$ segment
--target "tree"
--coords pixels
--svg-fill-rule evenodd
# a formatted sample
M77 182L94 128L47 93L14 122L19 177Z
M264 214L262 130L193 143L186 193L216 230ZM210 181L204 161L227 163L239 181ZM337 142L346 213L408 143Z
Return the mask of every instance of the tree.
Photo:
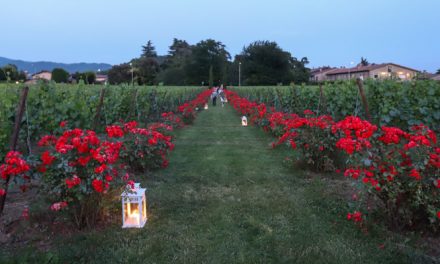
M27 80L27 76L26 72L22 71L20 71L18 75L17 81L23 81L23 82Z
M157 54L151 40L149 40L146 45L142 46L142 52L141 57L152 58L157 57Z
M185 70L186 84L199 85L203 82L205 83L209 80L210 70L212 66L212 76L213 80L218 80L223 81L227 79L227 68L230 58L230 54L225 50L225 45L212 39L207 39L198 43L192 48L192 52L186 61L184 68Z
M214 85L214 78L213 71L213 67L214 66L210 65L209 70L209 77L208 75L209 80L208 82L210 87L213 87Z
M175 38L173 39L173 43L169 48L168 57L171 61L172 64L179 64L183 63L183 60L188 57L191 53L192 52L191 47L185 40L180 40Z
M137 80L138 84L143 85L141 84L152 85L158 82L157 81L156 78L160 70L160 67L158 62L156 58L150 57L141 57L141 58L133 60L132 62L134 66L137 77Z
M96 76L95 72L94 72L88 71L90 72L86 72L82 73L84 74L84 79L86 80L86 84L94 84L96 80Z
M163 72L159 73L158 80L168 85L185 85L185 72L184 68L186 63L192 52L192 47L185 40L181 40L174 38L172 44L169 48L168 54L166 57L164 62L161 66L162 71Z
M436 73L436 74L440 74L440 69L438 69Z
M241 63L241 75L242 83L246 85L275 85L280 83L285 84L291 83L292 81L296 83L308 82L310 74L310 70L306 66L309 62L306 56L299 60L291 55L290 53L281 49L276 42L264 41L255 41L248 46L243 48L242 53L235 60L239 59ZM233 77L236 81L236 70L238 63L234 62L233 72L235 72Z
M3 68L0 68L0 81L5 81L7 80L7 76L5 70L4 72Z
M234 57L234 61L228 66L228 80L227 84L230 85L238 85L239 83L239 70L240 66L239 63L243 61L241 55L240 56L239 54Z
M157 77L157 81L160 82L164 83L166 85L186 85L185 80L185 72L183 68L171 67L167 68L159 73Z
M369 64L368 60L366 59L368 58L361 57L360 65L363 66L368 66Z
M76 80L78 82L81 80L83 80L85 84L94 84L96 80L96 75L94 72L88 71L89 72L85 72L81 73L77 72L73 74L72 73L72 78Z
M292 81L295 83L305 83L309 81L310 77L310 69L305 66L309 63L309 62L307 57L304 57L300 60L296 60L298 59L294 57L292 63L293 70L292 71L293 76L292 77Z
M137 80L138 84L144 84L151 85L157 82L157 76L160 70L160 66L157 58L157 54L155 48L150 40L149 40L146 45L142 46L142 54L140 58L132 60L133 65L137 74Z
M16 81L20 80L20 73L18 70L17 66L12 64L8 64L6 65L0 69L0 81Z
M192 51L191 49L192 47L185 40L181 40L174 38L171 46L169 46L169 50L164 62L162 66L163 69L172 68L170 67L176 68L181 67L185 64L185 60L190 56Z
M56 68L52 70L52 80L56 82L57 83L66 83L68 82L69 74L68 72L61 68Z
M264 41L255 41L248 46L243 48L241 55L242 82L246 85L275 85L279 83L289 84L293 79L293 75L292 71L293 67L293 59L290 53L282 50L276 42ZM297 64L298 68L301 64Z
M131 83L131 77L132 79L131 71L131 67L128 63L124 63L122 64L113 66L109 71L108 74L108 79L110 84L130 83Z

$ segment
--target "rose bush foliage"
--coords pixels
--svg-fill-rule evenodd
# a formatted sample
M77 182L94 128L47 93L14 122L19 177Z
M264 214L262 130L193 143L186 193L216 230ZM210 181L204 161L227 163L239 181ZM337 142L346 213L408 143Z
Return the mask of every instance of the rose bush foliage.
M250 117L251 122L277 137L277 141L273 143L273 147L282 144L286 144L296 152L303 163L309 164L312 169L323 171L344 169L344 175L354 180L359 189L360 195L356 195L353 211L347 214L348 220L360 225L371 210L367 201L371 196L377 201L378 207L383 209L389 223L393 228L404 229L414 229L430 227L434 231L440 231L440 149L435 132L422 124L412 126L409 131L404 131L398 128L383 126L379 128L375 125L356 116L347 116L339 121L335 121L329 116L323 115L319 116L309 110L304 111L301 116L297 114L277 112L272 108L241 97L233 91L227 91L228 98L234 108L241 114ZM345 166L337 168L337 160L341 157L345 157Z

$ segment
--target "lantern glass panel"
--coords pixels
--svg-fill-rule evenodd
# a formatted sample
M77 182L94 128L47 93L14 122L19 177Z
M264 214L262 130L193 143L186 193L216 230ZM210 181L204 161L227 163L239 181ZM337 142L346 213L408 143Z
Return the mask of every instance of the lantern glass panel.
M125 208L124 213L125 211L125 221L126 225L140 225L139 204L135 203L133 203L127 202L129 203L125 203Z
M145 221L147 219L146 206L146 201L144 198L142 201L142 208L143 220Z

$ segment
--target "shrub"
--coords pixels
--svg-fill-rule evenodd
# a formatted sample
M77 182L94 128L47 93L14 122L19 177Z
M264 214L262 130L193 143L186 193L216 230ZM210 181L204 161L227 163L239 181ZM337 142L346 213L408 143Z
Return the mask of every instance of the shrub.
M49 199L52 203L51 210L67 210L71 218L78 228L89 227L95 224L103 211L104 207L103 201L114 190L120 191L122 187L126 185L128 180L128 176L123 167L119 162L122 145L120 142L112 142L108 140L99 138L94 131L88 130L82 130L78 128L64 131L61 136L57 137L52 135L43 136L38 145L44 149L40 158L41 162L38 168L39 172L43 173L42 184L43 191L48 194Z
M117 125L108 126L106 129L108 137L113 139L120 144L124 145L121 151L121 159L134 170L141 171L151 169L155 169L168 166L167 153L174 149L174 144L171 143L171 136L167 136L159 132L157 129L172 130L172 127L161 123L154 124L147 128L139 128L137 122L134 121L125 123L123 128Z
M289 114L278 112L266 113L266 108L256 103L240 97L234 92L227 91L227 95L235 109L241 114L251 116L254 123L261 125L265 129L278 137L278 141L273 143L273 147L282 143L286 143L299 152L299 160L304 162L314 169L319 170L333 170L338 159L338 150L342 151L347 166L344 175L355 180L360 195L354 195L354 210L347 214L347 219L363 228L363 221L371 210L370 197L374 197L379 202L377 207L382 209L392 227L402 229L412 229L429 228L434 231L440 231L440 150L435 132L423 125L415 125L410 128L410 133L395 127L381 127L381 129L367 121L355 116L348 116L338 122L334 122L330 116L317 116L310 110L304 111L304 117L294 114Z
M440 149L437 144L437 138L433 131L422 125L413 126L409 133L394 127L382 127L380 131L374 132L378 129L366 121L354 119L349 117L334 125L335 133L345 128L344 135L338 142L337 147L344 150L349 156L347 163L351 166L345 171L344 175L357 181L361 194L360 198L366 198L369 193L381 202L390 226L396 229L418 229L430 226L432 230L438 231L440 226L439 212L440 208ZM359 199L356 205L359 211L365 199Z
M182 115L182 119L185 124L191 124L193 123L196 116L195 109L188 103L186 103L178 107L178 110L181 115Z
M274 143L275 146L285 142L288 142L292 149L298 150L299 154L295 160L305 165L309 168L316 171L335 171L335 161L337 157L335 149L335 138L331 132L333 121L331 117L326 115L320 116L316 116L311 110L306 110L304 113L305 117L300 117L294 114L286 115L282 120L279 114L274 115L274 124L282 124L284 127L284 133L279 138L278 142ZM270 127L273 127L272 122Z
M27 189L31 179L30 168L29 163L25 160L20 152L14 151L9 151L6 155L4 163L0 165L0 174L2 181L2 186L0 186L0 196L4 196L6 193L6 186L11 179L17 183L23 192Z

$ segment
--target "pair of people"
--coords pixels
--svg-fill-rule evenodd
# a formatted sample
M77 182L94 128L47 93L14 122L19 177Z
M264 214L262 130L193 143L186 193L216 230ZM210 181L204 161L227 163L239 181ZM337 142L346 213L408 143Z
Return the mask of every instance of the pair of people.
M222 105L223 108L224 106L225 101L226 103L226 98L224 92L223 84L219 87L214 87L211 95L212 101L213 106L216 106L217 97L219 97L221 101Z

